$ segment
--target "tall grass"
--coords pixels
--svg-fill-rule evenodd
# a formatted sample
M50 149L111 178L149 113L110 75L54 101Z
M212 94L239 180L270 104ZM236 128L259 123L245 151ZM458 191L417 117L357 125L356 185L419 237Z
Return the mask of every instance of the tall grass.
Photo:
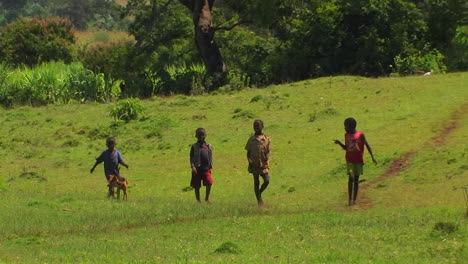
M86 68L80 63L66 64L62 62L45 63L33 68L23 68L11 69L7 66L2 64L0 67L0 103L5 107L10 107L20 105L40 106L50 104L65 104L74 101L82 102L87 101L105 102L109 101L116 96L113 87L110 87L105 83L103 74L96 74Z
M168 85L172 85L187 94L197 95L202 94L208 91L208 86L211 85L207 82L207 78L205 66L201 64L193 64L191 65L173 65L166 67L165 71L167 72L170 78L170 81L162 82L162 86ZM164 89L164 87L160 87L159 90Z

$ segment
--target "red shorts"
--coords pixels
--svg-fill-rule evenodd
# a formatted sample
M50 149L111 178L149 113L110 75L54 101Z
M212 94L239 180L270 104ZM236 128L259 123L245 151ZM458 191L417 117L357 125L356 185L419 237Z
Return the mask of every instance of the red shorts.
M201 183L203 180L203 184L204 186L213 184L213 179L211 175L211 171L210 169L206 171L203 171L199 170L198 173L194 173L192 170L192 174L191 185L193 188L199 188L201 187Z

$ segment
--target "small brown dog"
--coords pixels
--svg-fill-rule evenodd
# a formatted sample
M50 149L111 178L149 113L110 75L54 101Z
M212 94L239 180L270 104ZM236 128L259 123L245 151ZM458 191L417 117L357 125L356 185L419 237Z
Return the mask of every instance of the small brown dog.
M125 178L114 175L110 175L109 180L109 185L107 185L113 189L115 187L117 188L116 193L117 191L117 199L120 199L120 192L122 189L124 197L123 198L124 200L128 200L128 182ZM114 195L114 191L113 194L111 195Z

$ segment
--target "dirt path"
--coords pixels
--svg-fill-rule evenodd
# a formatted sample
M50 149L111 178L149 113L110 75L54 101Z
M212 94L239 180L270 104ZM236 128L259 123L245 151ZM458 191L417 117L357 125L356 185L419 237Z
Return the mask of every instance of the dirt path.
M369 189L375 186L383 181L387 178L392 177L398 174L406 168L411 166L413 157L419 152L424 151L428 146L432 147L439 147L445 145L448 137L454 130L458 128L463 117L468 111L468 102L459 107L459 109L454 112L447 121L440 132L440 133L429 139L427 143L422 145L422 148L404 153L397 159L393 160L391 164L382 175L361 185L359 191L357 204L352 208L356 210L366 210L371 208L375 205L373 201L368 194Z

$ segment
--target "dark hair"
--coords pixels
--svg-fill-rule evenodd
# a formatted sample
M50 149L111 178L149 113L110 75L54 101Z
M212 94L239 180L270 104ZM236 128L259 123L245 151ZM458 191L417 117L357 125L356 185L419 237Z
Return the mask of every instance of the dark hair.
M253 124L258 123L260 124L263 129L264 125L264 124L262 120L258 119L254 121Z
M115 137L108 137L106 140L106 144L110 143L114 143L115 145L116 141Z
M350 117L350 118L345 119L344 124L347 128L348 127L352 129L355 129L357 125L357 121L353 118Z
M201 128L197 128L195 134L196 137L200 132L202 132L206 133L206 130L205 129L200 127Z

